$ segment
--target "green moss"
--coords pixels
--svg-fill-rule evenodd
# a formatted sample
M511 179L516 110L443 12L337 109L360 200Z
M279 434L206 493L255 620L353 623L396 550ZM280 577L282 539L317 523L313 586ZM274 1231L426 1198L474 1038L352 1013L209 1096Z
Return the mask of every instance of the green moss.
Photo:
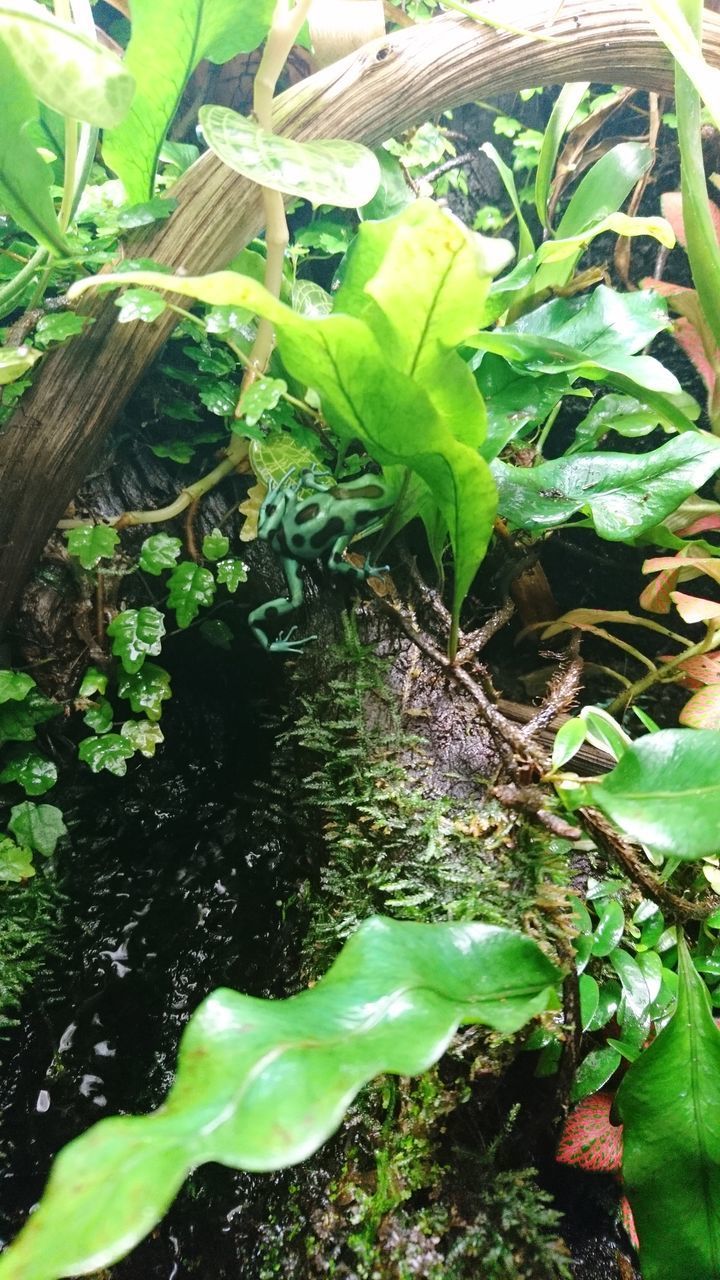
M361 645L350 627L341 646L324 651L315 686L302 667L291 727L281 739L276 788L285 812L291 807L312 871L292 911L301 908L307 922L300 960L305 981L322 974L359 921L376 912L411 920L477 920L524 929L550 948L567 946L566 872L555 841L544 838L483 794L461 799L432 793L428 742L404 727L387 676L387 664ZM516 1053L515 1042L469 1027L439 1065L415 1080L388 1078L369 1085L351 1107L337 1138L293 1174L291 1194L286 1183L272 1225L263 1233L261 1280L279 1275L346 1277L350 1280L456 1280L483 1275L483 1280L525 1280L526 1275L561 1280L569 1275L554 1212L528 1170L505 1172L484 1105L494 1093L499 1075ZM306 1224L304 1238L297 1237L298 1218ZM468 1151L468 1132L476 1134L475 1148Z
M5 885L0 888L0 1031L14 1024L17 1010L23 994L32 983L40 979L56 933L61 897L55 881L40 867L35 877L20 884Z

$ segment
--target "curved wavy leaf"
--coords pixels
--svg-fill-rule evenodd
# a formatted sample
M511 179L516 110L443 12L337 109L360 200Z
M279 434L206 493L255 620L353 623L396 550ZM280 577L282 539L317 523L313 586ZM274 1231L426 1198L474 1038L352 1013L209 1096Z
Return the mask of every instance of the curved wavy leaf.
M190 1170L207 1160L254 1171L270 1171L305 1159L332 1134L358 1090L380 1071L406 1075L424 1071L441 1056L460 1022L481 1023L510 1034L553 1002L558 971L533 941L508 929L477 924L417 924L376 917L366 921L346 945L326 976L313 988L285 1000L264 1000L221 989L208 996L190 1021L182 1039L175 1082L165 1103L153 1114L105 1119L64 1149L55 1162L41 1205L0 1261L0 1280L50 1280L87 1273L121 1258L159 1220Z

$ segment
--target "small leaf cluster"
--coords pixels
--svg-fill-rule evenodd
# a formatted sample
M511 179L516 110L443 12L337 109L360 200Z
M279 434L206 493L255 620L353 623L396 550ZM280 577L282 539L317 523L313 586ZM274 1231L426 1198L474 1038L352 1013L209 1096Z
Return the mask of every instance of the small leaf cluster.
M113 669L115 692L141 719L123 719L115 731L116 713L107 692L111 675L93 665L85 672L76 704L93 736L83 738L78 749L79 758L95 773L105 770L121 778L127 773L127 763L136 753L151 758L164 739L159 724L164 703L171 695L171 680L166 668L151 660L160 656L166 629L165 613L153 605L121 609L107 626L107 635L117 667ZM214 604L218 583L233 594L248 575L242 561L229 555L229 539L216 528L203 539L202 552L214 569L181 558L182 541L163 532L146 537L140 549L137 568L155 578L167 574L167 604L174 612L178 627L185 629L196 620L201 610ZM68 548L88 571L98 567L102 559L112 557L119 539L116 531L103 525L72 530L68 536ZM228 646L232 633L223 621L206 622L204 635L212 643Z

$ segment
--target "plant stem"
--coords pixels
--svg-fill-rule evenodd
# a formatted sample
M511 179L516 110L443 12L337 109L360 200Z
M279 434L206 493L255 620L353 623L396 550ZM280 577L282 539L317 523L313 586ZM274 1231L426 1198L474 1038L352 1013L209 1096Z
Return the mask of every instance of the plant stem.
M44 266L49 256L48 251L44 248L38 247L25 265L13 278L9 283L0 290L0 318L7 314L14 309L16 300L32 277Z
M710 631L703 640L689 647L665 664L661 669L655 668L642 677L621 693L608 705L607 710L610 714L616 716L625 709L632 702L655 683L667 681L670 677L674 678L674 674L682 663L693 657L701 655L717 646L717 635Z

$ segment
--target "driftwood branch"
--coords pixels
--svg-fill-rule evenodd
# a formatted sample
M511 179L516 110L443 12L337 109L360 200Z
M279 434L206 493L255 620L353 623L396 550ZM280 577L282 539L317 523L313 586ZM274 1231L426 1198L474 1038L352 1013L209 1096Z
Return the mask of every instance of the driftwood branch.
M490 94L581 79L626 84L663 92L672 91L672 63L637 4L597 0L591 9L586 0L542 0L530 9L525 0L509 0L499 9L491 5L487 12L510 25L553 37L550 41L502 32L451 14L379 39L286 92L276 101L276 129L300 140L340 136L374 145L437 113ZM152 325L118 325L112 298L95 295L81 305L94 322L89 332L47 357L34 383L0 437L0 629L45 541L97 455L106 434L167 337L174 320L169 315ZM128 242L126 255L150 257L189 274L222 268L262 227L261 202L257 188L206 153L173 189L180 205L168 223ZM709 60L720 67L720 19L710 12L706 16L706 50Z

